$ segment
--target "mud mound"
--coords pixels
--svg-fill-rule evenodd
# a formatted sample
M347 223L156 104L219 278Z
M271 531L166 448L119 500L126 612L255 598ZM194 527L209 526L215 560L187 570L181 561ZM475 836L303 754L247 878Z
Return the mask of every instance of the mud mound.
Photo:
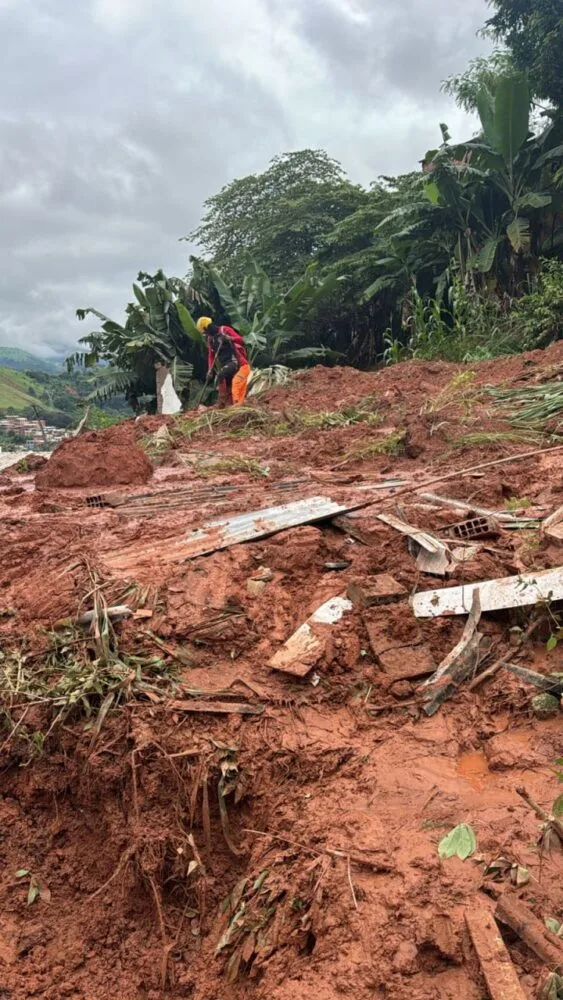
M11 465L4 467L3 472L13 474L25 474L30 472L34 472L42 468L47 463L47 458L43 455L35 453L28 453L18 458L18 460Z
M102 432L92 432L63 441L34 479L38 488L55 487L77 487L143 484L151 478L153 471L152 465L142 449L136 444L133 425L128 423L109 428Z

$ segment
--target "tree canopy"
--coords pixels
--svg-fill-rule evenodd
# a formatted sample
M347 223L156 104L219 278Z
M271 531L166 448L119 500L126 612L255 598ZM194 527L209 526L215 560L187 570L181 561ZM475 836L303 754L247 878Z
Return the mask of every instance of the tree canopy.
M367 193L358 185L354 185L346 178L342 166L322 151L306 149L277 156L263 173L250 175L233 181L205 203L203 219L199 226L188 238L197 242L230 283L241 282L250 259L258 260L273 280L286 282L297 279L317 252L326 233L365 201Z
M487 26L509 49L517 67L528 74L534 91L538 97L551 102L560 109L563 105L563 6L560 0L489 0L496 13L487 21Z

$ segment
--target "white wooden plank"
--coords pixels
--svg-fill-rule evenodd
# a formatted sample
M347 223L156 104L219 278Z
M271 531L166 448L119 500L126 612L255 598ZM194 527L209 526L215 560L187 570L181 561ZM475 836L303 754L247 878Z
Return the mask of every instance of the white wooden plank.
M426 591L416 594L412 599L412 605L415 616L420 618L468 614L471 610L474 591L479 591L482 612L528 606L544 601L563 600L563 566L551 569L499 579L478 582L455 587Z
M326 647L327 641L327 627L335 624L342 618L345 613L353 608L352 601L341 595L330 599L318 608L289 638L269 661L270 668L297 676L304 677L320 659Z

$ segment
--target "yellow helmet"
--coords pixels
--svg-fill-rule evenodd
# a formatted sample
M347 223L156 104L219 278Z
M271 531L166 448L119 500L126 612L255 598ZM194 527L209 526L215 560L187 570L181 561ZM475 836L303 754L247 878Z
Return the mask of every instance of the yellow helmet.
M197 329L200 334L203 334L212 323L214 321L210 317L204 316L199 318L196 324Z

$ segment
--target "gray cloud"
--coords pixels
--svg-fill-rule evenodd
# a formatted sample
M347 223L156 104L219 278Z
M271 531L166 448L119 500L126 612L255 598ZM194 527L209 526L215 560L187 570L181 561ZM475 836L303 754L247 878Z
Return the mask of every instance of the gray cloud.
M471 122L438 92L440 80L484 49L474 34L488 13L485 0L468 0L463 6L436 0L253 0L109 0L0 0L0 33L7 40L0 69L0 248L0 343L13 344L47 355L69 350L85 329L74 320L75 307L92 304L119 319L137 271L162 267L170 273L185 272L189 247L177 240L197 224L204 199L234 177L264 168L271 157L287 149L322 146L339 159L353 179L367 183L379 174L410 170L437 139L437 122L447 119L456 135L467 133Z

